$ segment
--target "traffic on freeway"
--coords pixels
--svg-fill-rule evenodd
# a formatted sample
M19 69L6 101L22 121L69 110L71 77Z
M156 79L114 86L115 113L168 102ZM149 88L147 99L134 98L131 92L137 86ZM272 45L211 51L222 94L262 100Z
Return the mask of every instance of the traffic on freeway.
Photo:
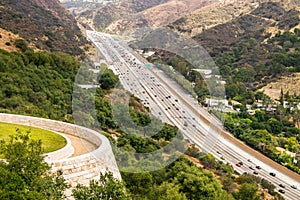
M119 78L124 89L130 92L142 100L143 104L151 108L151 113L163 121L177 126L188 140L198 146L203 150L212 154L221 161L230 163L238 173L250 173L263 178L273 183L276 187L276 191L280 192L285 198L293 200L300 199L300 176L294 173L265 157L231 136L222 129L222 123L198 105L197 101L190 95L185 92L179 85L168 77L159 69L140 56L134 51L128 47L125 41L116 40L110 35L103 33L91 31L87 31L87 35L105 59L109 67Z

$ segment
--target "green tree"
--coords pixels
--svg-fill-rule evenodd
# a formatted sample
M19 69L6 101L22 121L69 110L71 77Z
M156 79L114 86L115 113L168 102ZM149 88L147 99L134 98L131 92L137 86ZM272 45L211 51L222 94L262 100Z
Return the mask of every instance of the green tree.
M224 191L225 190L228 192L232 192L235 187L234 182L232 178L228 176L224 176L220 178L222 179L221 180Z
M258 200L260 199L260 195L258 193L258 186L256 184L244 183L243 183L240 188L238 192L234 192L233 195L237 200Z
M201 163L202 163L205 168L215 169L217 164L216 160L213 155L208 153L209 154L207 154L204 156L200 158Z
M296 138L294 137L289 137L291 138L287 138L285 148L287 148L289 151L297 153L299 149L299 144Z
M179 191L184 193L188 199L230 199L229 195L227 194L225 190L222 190L221 184L215 177L211 172L205 172L203 171L186 159L182 159L176 162L170 169L168 176L173 178L173 182L180 187Z
M67 187L61 172L57 172L56 174L52 174L50 170L50 166L43 160L41 142L40 140L31 140L28 133L25 134L18 130L16 136L10 136L10 140L6 143L3 139L0 144L0 154L2 154L5 160L0 161L0 199L34 199L43 200L49 199L58 200L64 198L64 192Z
M143 172L145 173L122 173L122 177L125 182L127 186L127 187L132 195L133 199L142 199L149 196L152 196L154 187L153 189L154 183L153 178L151 174L147 172Z
M269 181L265 179L262 179L260 185L261 183L262 188L269 190L268 191L268 193L272 194L273 193L275 188L276 188L274 184L273 184Z
M26 52L24 51L28 50L28 45L26 41L22 39L17 39L15 42L15 46L21 50L22 52Z
M268 123L270 127L271 130L269 131L273 134L278 134L282 132L282 130L283 126L281 122L274 118L270 118L268 121Z
M256 117L258 122L264 122L266 117L266 115L265 111L260 110L256 110L255 113L255 117Z
M93 200L97 199L102 200L123 200L130 199L130 196L128 192L126 192L125 184L121 181L118 180L114 178L112 173L111 172L103 174L100 174L100 180L98 181L93 180L91 181L89 186L78 185L73 191L73 195L76 200Z
M157 200L157 199L162 200L187 200L187 199L184 193L180 192L179 191L179 186L174 184L174 183L163 182L161 185L156 188L154 194L152 198L148 198L150 199Z
M113 88L118 81L118 77L114 74L112 70L108 69L104 69L106 70L99 76L99 83L102 89L106 89L105 90Z

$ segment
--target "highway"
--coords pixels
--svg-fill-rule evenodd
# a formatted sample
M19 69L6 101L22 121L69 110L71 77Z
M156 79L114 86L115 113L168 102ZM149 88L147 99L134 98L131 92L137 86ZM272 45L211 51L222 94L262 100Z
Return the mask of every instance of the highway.
M241 174L245 172L253 174L257 172L256 176L259 176L271 182L276 186L276 190L282 189L286 192L282 195L287 199L295 200L300 199L300 176L283 167L250 148L243 143L234 138L228 133L223 130L221 123L212 116L205 110L199 106L197 102L192 96L188 94L178 85L174 81L169 79L162 71L142 58L127 46L126 42L115 40L110 35L98 32L87 31L87 36L93 43L104 57L109 67L119 78L121 83L125 89L141 99L143 104L151 108L151 113L163 121L177 126L188 140L198 146L203 150L212 154L218 159L224 162L228 162ZM278 184L283 184L286 188L281 188ZM235 165L240 162L244 164L240 166ZM270 176L271 171L277 176ZM295 185L297 189L292 188L291 185ZM257 165L261 169L256 169Z

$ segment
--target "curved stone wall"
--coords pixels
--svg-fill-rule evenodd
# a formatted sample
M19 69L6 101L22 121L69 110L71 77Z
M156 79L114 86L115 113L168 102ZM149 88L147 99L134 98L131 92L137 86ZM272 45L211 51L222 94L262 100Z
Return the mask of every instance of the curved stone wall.
M46 119L27 116L0 113L0 121L10 123L25 125L49 130L68 135L76 136L92 144L97 146L97 149L88 153L79 156L68 158L73 149L69 139L67 145L63 148L57 151L47 154L45 160L52 165L52 171L63 170L63 175L67 181L74 188L78 183L88 185L90 180L99 178L99 172L103 173L110 171L113 173L115 178L121 179L120 173L109 141L106 137L93 130L84 127L62 122Z
M58 132L55 132L55 133L60 135L66 139L67 143L64 147L56 151L45 154L44 154L46 163L47 162L50 162L54 160L59 160L71 157L74 153L74 147L73 147L70 139L66 136Z

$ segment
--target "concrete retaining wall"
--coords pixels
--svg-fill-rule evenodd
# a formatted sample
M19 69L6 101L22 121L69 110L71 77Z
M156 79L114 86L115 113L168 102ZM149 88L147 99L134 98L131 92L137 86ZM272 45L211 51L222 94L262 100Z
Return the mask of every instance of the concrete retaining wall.
M66 158L72 151L72 145L70 145L70 140L68 140L68 144L63 148L57 151L48 154L45 159L52 167L53 171L61 170L63 171L63 175L67 181L73 187L79 183L82 184L87 185L91 179L98 179L100 172L104 173L110 171L113 173L115 178L121 179L120 173L109 141L106 137L93 130L83 127L67 123L46 119L27 116L8 114L4 114L0 113L0 121L9 123L18 124L36 127L61 133L77 136L85 140L98 147L96 150L76 157Z

